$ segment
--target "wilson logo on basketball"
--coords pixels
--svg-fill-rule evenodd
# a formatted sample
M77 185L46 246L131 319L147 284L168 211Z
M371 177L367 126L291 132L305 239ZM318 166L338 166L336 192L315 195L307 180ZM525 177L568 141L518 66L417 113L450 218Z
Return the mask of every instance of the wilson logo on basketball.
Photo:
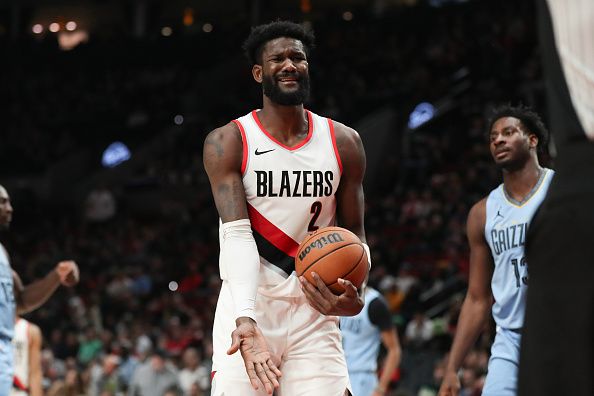
M344 240L340 234L341 233L331 233L326 236L323 236L311 242L308 246L303 249L299 255L299 259L302 260L310 253L312 249L319 249L326 245L340 242L344 242Z

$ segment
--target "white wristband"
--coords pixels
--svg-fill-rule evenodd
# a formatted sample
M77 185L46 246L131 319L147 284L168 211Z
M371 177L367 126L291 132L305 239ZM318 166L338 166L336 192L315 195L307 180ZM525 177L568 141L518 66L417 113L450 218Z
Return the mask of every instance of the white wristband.
M364 249L367 255L369 267L370 270L371 268L371 257L370 250L369 246L365 243L362 243Z

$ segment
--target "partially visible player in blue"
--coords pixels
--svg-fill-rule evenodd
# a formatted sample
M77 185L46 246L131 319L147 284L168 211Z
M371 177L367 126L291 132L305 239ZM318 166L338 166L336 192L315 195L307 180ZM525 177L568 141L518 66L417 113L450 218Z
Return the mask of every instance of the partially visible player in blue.
M528 108L507 106L496 109L488 124L490 151L497 166L503 171L503 182L486 197L474 205L469 213L467 223L467 235L470 247L470 270L468 290L462 308L439 396L457 396L460 388L458 371L466 355L475 342L488 319L490 308L497 327L497 332L491 351L487 375L482 395L487 396L515 396L517 392L517 382L521 333L523 325L528 275L524 249L526 234L529 223L545 196L554 172L539 165L538 152L547 145L548 133L539 116Z
M383 396L387 391L392 375L400 363L401 350L396 330L392 322L389 309L382 295L375 289L367 287L365 293L365 304L360 313L355 316L340 318L340 326L344 351L354 396ZM387 353L384 360L382 375L378 382L377 363L381 342L386 349Z
M12 341L14 334L15 320L16 314L23 314L31 311L42 305L55 291L61 285L72 286L79 282L79 271L75 261L61 261L44 278L29 285L24 286L16 272L12 270L7 253L4 247L0 242L0 396L8 395L13 385L14 357ZM0 184L0 230L8 230L12 217L13 208L8 193L4 187Z

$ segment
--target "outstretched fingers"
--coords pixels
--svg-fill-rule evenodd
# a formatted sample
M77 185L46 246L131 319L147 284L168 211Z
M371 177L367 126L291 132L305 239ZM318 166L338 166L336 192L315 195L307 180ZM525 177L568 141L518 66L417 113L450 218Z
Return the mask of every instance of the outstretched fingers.
M273 371L271 367L266 363L263 363L262 366L267 377L270 382L271 386L275 389L276 389L280 386L279 382L277 378L278 374Z
M267 394L272 394L273 388L273 384L269 376L273 376L268 368L265 363L255 363L254 366L256 375L259 380L264 386ZM279 385L275 377L275 381L277 384L275 387Z
M251 384L254 389L254 390L258 390L260 381L259 380L256 372L255 365L253 362L245 362L245 367Z
M282 376L282 372L279 370L277 366L274 362L272 358L271 358L267 360L266 364L275 375L276 377L280 377Z

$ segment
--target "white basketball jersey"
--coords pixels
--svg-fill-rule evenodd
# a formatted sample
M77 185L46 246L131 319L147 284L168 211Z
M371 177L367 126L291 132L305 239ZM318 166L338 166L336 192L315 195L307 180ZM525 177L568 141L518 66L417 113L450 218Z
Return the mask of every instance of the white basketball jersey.
M554 173L551 169L544 169L539 180L523 202L519 202L508 196L502 184L491 192L487 198L486 211L485 238L490 248L494 264L494 269L491 284L492 291L495 301L492 310L493 316L497 325L509 329L518 329L522 327L524 318L526 294L528 282L528 270L524 250L527 230L533 216L545 197Z
M569 2L565 0L548 0L549 7L554 30L555 42L573 105L582 127L590 140L594 140L594 96L592 92L594 85L594 33L594 1L588 0Z
M30 323L24 319L18 318L15 325L13 342L14 348L14 375L20 382L23 385L27 388L29 387L29 329ZM26 395L27 393L13 388L11 392L11 396L15 396Z
M335 224L336 201L335 196L340 181L342 166L335 140L333 122L306 110L310 128L305 139L295 146L289 147L276 140L260 123L257 110L252 112L234 121L240 129L243 142L242 172L250 222L261 259L261 263L286 278L294 271L294 258L299 245L308 233L320 228Z

